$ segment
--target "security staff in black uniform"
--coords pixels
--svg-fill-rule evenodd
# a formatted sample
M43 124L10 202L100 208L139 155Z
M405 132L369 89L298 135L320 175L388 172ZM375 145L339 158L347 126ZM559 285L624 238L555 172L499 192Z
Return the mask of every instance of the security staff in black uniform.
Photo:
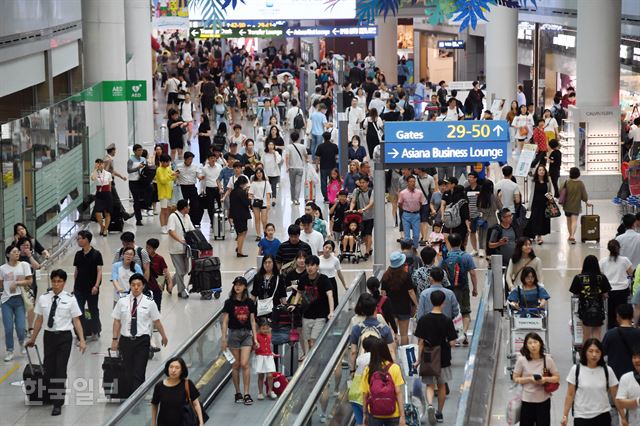
M160 314L152 297L145 295L143 291L147 284L143 274L134 274L129 278L130 288L130 293L119 299L112 313L113 323L113 337L111 349L115 351L119 349L124 362L127 380L125 384L125 395L130 396L145 380L145 375L150 347L150 337L153 331L153 325L158 330L162 338L161 342L163 346L167 345L168 341L164 328L160 320Z
M26 344L27 348L33 346L44 322L44 376L46 389L49 394L49 399L53 403L52 416L57 416L61 414L61 407L64 403L66 389L65 384L67 376L67 367L72 345L72 327L79 337L79 349L81 353L85 353L86 345L80 318L82 313L75 297L69 293L64 291L67 275L64 270L59 269L51 272L50 279L51 290L38 298L34 311L36 315L33 334Z

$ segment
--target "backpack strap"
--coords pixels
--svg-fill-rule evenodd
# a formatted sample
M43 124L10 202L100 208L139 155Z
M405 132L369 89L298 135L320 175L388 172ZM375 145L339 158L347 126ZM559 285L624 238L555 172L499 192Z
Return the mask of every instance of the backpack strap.
M183 234L186 234L186 230L182 221L177 212L172 213L175 214L175 215L179 221L183 230Z
M581 363L579 361L576 365L575 376L575 391L576 393L578 389L579 379L580 367ZM572 412L572 416L575 416L574 408L575 404L575 393L574 395L574 399L572 403L572 409L571 407ZM605 368L605 373L607 381L607 389L608 387L608 373Z

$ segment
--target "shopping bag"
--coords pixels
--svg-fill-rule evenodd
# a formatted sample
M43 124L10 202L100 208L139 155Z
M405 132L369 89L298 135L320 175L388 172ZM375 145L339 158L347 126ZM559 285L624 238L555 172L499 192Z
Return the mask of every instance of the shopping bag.
M399 346L398 351L398 362L401 367L404 377L410 377L416 375L417 371L414 365L417 359L418 347L416 344L409 344L407 345Z
M520 417L522 401L522 386L516 385L511 388L510 392L510 396L507 403L506 416L508 425L517 425L520 421Z
M463 330L463 319L461 314L459 312L458 314L453 320L454 327L458 334L461 334Z

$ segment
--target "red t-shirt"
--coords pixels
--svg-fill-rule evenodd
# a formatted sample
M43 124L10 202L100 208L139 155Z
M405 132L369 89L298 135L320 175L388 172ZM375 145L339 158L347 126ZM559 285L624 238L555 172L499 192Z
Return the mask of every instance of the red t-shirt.
M255 355L264 355L268 356L273 354L271 346L271 334L257 333L256 338L260 347L255 349Z
M168 267L164 259L161 255L157 254L151 257L150 270L150 278L148 282L148 286L150 290L155 291L161 291L157 281L158 277L163 275L163 271L168 268Z
M536 126L533 131L533 140L535 144L536 142L537 148L537 152L547 152L548 150L547 138L545 132Z

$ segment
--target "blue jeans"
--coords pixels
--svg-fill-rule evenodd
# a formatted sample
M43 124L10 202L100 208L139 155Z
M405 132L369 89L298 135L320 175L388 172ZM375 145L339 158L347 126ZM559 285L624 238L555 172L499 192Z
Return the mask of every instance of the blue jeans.
M360 425L363 424L364 420L363 411L363 406L357 403L353 402L351 402L351 404L354 416L355 422L356 425Z
M13 328L15 322L16 333L18 337L18 341L22 344L25 340L25 309L23 300L21 295L17 295L9 298L1 307L5 334L5 342L7 351L14 351Z
M414 249L419 247L420 231L420 212L410 213L403 210L402 217L403 229L404 233L405 241L412 241ZM412 238L409 237L411 231Z
M391 418L377 418L373 416L370 414L368 414L368 426L395 426L399 425L399 417Z
M311 138L311 143L310 147L312 158L315 162L315 157L316 149L323 141L323 136L321 135L313 135L312 133Z

